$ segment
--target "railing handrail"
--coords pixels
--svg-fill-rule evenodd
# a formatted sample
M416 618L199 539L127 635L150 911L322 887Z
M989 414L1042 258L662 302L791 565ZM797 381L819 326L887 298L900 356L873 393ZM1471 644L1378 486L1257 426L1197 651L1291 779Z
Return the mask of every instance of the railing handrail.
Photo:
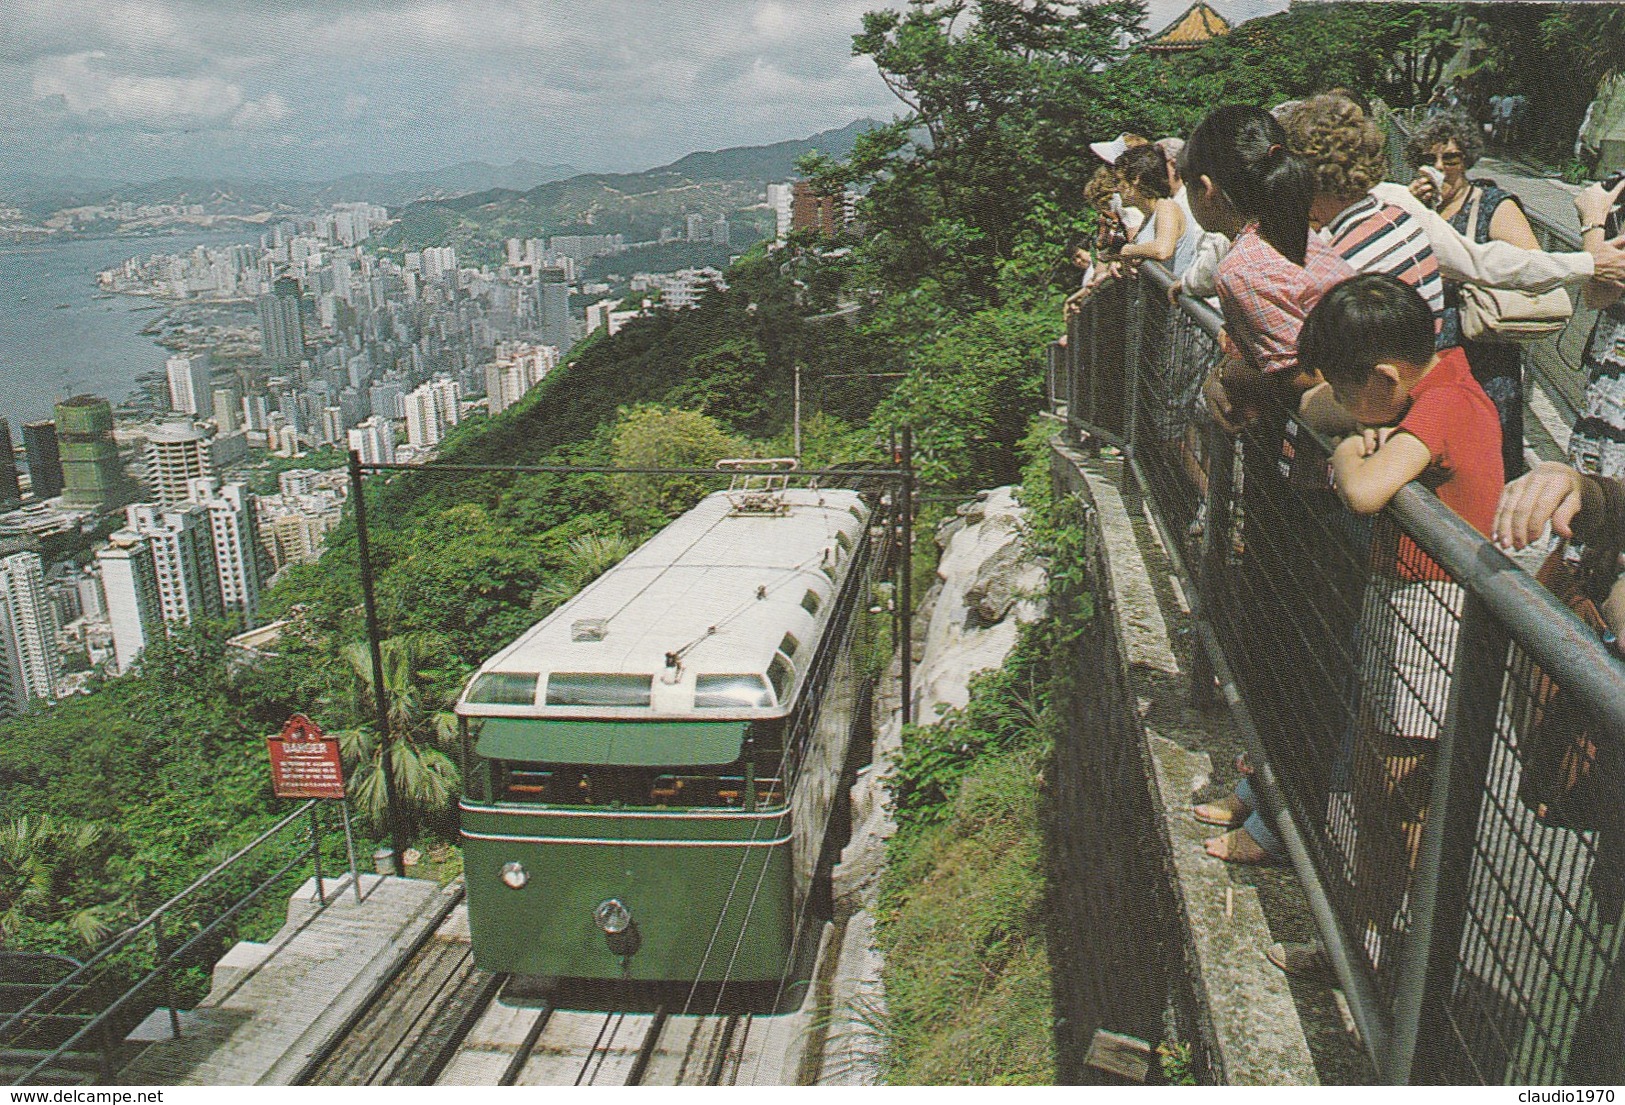
M1203 300L1191 296L1182 291L1178 305L1210 339L1218 341L1225 324L1222 315ZM1171 272L1161 263L1146 261L1139 266L1140 276L1155 285L1165 299L1174 281Z
M1625 733L1625 662L1614 656L1593 631L1545 587L1419 483L1413 482L1400 490L1387 508L1401 528L1458 583L1482 600L1517 645L1549 675L1584 701L1589 715L1609 723L1615 731Z
M75 981L93 967L124 947L140 933L153 926L162 915L264 844L298 818L309 813L316 804L316 800L309 800L226 859L221 861L208 871L104 946L91 958L23 1008L0 1023L0 1037L55 993Z

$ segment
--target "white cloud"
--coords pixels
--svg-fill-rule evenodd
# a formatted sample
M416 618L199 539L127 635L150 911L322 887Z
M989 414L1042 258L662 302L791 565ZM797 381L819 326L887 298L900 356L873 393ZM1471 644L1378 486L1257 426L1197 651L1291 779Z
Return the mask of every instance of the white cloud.
M115 124L127 124L164 129L213 124L241 114L275 119L287 115L287 103L274 94L258 102L246 101L240 86L215 76L188 77L131 75L110 71L105 52L97 50L43 59L35 63L31 88L34 99L55 102L74 115L94 118Z
M231 119L232 125L241 128L250 128L268 126L281 122L290 115L291 109L285 99L277 93L271 92L258 100L246 102L234 112Z

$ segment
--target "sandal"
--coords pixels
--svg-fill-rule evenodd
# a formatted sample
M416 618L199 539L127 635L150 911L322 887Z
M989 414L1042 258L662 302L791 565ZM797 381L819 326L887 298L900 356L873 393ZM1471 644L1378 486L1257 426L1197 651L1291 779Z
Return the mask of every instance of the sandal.
M1289 977L1322 981L1335 981L1335 973L1329 957L1318 939L1305 943L1275 943L1266 951L1266 959Z
M1256 865L1274 862L1272 858L1245 828L1233 830L1204 842L1204 847L1208 855L1226 862L1249 865Z
M1251 813L1250 808L1244 805L1234 793L1218 801L1192 807L1192 815L1197 822L1227 829L1240 827Z

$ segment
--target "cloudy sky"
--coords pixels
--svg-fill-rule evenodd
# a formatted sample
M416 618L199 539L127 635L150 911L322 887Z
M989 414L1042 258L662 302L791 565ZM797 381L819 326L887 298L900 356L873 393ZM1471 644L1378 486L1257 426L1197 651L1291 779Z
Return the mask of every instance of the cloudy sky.
M889 118L898 107L867 59L852 58L849 44L863 11L888 4L883 0L0 0L0 142L11 168L54 175L147 179L170 174L329 178L357 171L432 168L464 160L565 162L589 170L641 169L696 151L801 137L864 117ZM1285 0L1211 0L1228 18L1244 18L1285 7ZM1184 9L1190 0L1151 0L1151 26L1159 27Z

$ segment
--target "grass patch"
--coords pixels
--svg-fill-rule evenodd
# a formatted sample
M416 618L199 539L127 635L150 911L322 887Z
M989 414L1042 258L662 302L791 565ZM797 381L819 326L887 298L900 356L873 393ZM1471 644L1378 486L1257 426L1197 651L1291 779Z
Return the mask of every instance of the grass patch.
M949 818L897 840L883 893L880 933L886 960L888 1081L894 1084L1053 1084L1055 1074L1050 977L1043 927L1044 882L1036 820L1041 749L1028 748L1012 755L995 757L963 779Z

